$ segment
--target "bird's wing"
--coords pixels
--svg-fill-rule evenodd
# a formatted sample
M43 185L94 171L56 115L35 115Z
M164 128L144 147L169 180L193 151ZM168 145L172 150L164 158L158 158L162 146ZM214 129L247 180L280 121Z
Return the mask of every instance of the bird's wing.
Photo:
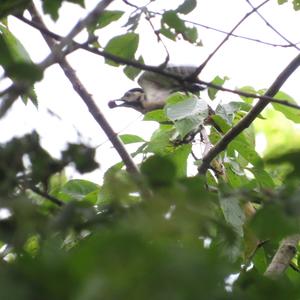
M139 77L138 82L141 87L142 87L146 94L148 99L154 99L153 96L161 95L165 97L171 94L172 92L181 90L196 91L204 89L198 85L192 84L188 84L184 86L177 80L166 76L161 74L155 73L150 71L146 71ZM183 78L190 76L195 72L197 68L193 66L168 66L163 70L171 74L177 75ZM194 88L197 86L199 88Z

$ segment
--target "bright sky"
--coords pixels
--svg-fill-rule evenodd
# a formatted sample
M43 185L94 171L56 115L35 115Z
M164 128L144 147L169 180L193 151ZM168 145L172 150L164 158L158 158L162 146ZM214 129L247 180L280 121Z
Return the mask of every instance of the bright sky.
M88 112L86 108L58 67L53 65L45 74L44 81L35 85L39 100L39 111L30 104L26 106L19 100L1 123L0 141L4 141L13 135L19 136L36 128L43 138L42 145L53 154L58 156L66 141L73 142L79 141L75 128L81 133L83 141L87 141L92 145L101 145L98 149L97 159L101 166L101 171L87 176L91 180L98 181L105 170L120 159L99 127ZM231 77L226 86L233 88L250 85L256 88L267 88L288 63L296 56L297 50L293 48L274 47L231 37L203 71L200 78L208 82L217 75ZM149 138L154 129L153 123L142 122L140 114L130 109L118 109L110 110L107 106L108 101L119 97L127 90L137 85L125 77L121 69L105 65L101 57L82 51L78 51L67 57L77 74L104 113L116 132L136 134ZM206 25L228 31L252 9L245 0L198 0L197 10L184 18ZM174 43L166 39L172 64L180 64L199 65L225 36L198 26L198 32L205 47L194 47L185 42ZM278 7L276 0L270 0L260 11L269 22L286 37L295 43L300 41L300 12L295 12L289 3ZM17 20L10 17L9 24L11 29L22 42L34 61L40 62L48 55L49 51L38 32ZM281 44L287 44L272 31L257 15L253 13L234 33L260 40ZM142 33L138 53L143 54L146 64L157 65L164 61L165 55L162 46L157 44L156 38L148 25L143 23L140 30ZM78 6L66 2L60 12L61 19L55 24L49 18L45 18L51 30L62 35L67 34L77 21L85 15L84 11ZM299 79L300 71L296 71L282 89L296 99L300 99L299 88ZM102 46L114 35L125 33L125 28L119 28L119 23L115 23L106 30L99 31L99 41ZM153 4L153 10L176 8L183 0L175 0L169 1L157 0ZM120 0L116 0L108 9L129 10ZM220 93L220 100L224 101L237 97L230 94ZM55 112L63 121L51 117L46 111L47 107ZM86 5L90 10L98 1L86 0ZM132 3L141 4L148 1L132 1ZM253 5L258 5L262 1L253 0ZM171 6L162 6L170 2ZM124 16L123 23L127 20Z

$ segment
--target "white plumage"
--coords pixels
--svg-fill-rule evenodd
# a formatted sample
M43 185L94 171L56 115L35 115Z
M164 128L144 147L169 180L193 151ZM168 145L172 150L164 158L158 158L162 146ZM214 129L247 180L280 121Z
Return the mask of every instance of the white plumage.
M110 101L108 104L110 108L121 107L129 107L143 113L156 109L164 107L167 97L176 91L186 91L195 92L205 89L200 84L189 84L183 85L177 80L164 75L148 71L144 71L137 81L141 88L135 88L128 91L119 99ZM196 70L196 67L188 66L170 66L164 69L165 72L185 78L194 74Z

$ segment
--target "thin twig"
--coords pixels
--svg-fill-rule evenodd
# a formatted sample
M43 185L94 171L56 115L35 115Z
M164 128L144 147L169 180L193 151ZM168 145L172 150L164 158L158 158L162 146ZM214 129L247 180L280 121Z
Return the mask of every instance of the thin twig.
M231 128L207 154L203 159L202 164L199 168L198 171L200 175L204 175L210 166L210 164L215 157L224 150L225 150L229 143L236 137L244 130L251 125L251 124L271 101L267 100L261 98L257 103L235 126ZM300 54L298 54L289 64L278 76L270 87L265 93L264 97L271 97L275 95L279 90L284 83L299 66L300 64Z
M244 39L253 42L258 43L269 46L276 47L280 47L284 48L295 47L293 46L298 44L300 43L286 44L281 44L264 41L258 39L240 35L228 32L221 29L217 28L207 25L203 24L193 21L182 18L180 19L186 23L191 24L195 26L205 28L205 29L214 31L221 34L228 35L235 38ZM159 12L150 10L147 10L152 14L162 16L163 14Z
M166 53L166 57L164 63L161 65L165 66L167 65L170 59L170 55L167 47L164 42L161 38L159 31L156 30L151 20L151 16L148 10L147 9L144 11L146 19L150 25L150 26L152 29L157 38L157 41L161 43L162 44L164 48Z
M66 204L61 200L51 195L44 191L43 191L36 187L32 186L33 187L27 187L36 194L50 201L54 204L61 207L62 206Z
M300 50L300 49L297 45L293 43L282 34L273 26L272 26L260 12L256 10L256 14L263 20L268 27L272 30L285 41L292 47L296 48L298 50ZM253 8L254 8L253 4L248 0L246 0L247 3Z
M269 2L269 0L265 0L265 1L256 7L254 8L243 17L232 29L226 36L222 41L215 49L212 53L210 53L206 59L197 69L194 74L191 75L191 77L197 77L201 72L207 64L218 51L225 43L230 37L233 32L252 14L268 2Z

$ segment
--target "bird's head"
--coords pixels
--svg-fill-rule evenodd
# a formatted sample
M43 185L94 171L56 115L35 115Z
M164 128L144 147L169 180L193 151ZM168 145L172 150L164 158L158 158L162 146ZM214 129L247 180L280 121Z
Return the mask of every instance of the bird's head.
M120 107L127 107L132 108L140 112L144 112L144 108L143 104L145 100L145 93L143 89L139 88L133 88L126 92L120 99L112 100L108 102L108 106L111 108Z

